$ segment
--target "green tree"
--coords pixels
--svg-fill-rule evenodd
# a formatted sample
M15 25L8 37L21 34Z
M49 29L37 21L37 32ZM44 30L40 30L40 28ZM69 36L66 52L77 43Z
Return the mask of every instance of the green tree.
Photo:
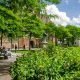
M11 10L9 10L6 8L2 6L0 6L0 23L1 21L0 25L0 29L1 41L1 45L2 47L2 42L3 36L7 36L9 31L10 31L10 27L9 29L10 26L10 21L11 22L13 23L11 24L18 25L16 24L19 20L19 17L14 14ZM13 26L14 25L11 26L12 28ZM17 28L20 26L16 27ZM15 21L15 24L14 23Z
M56 29L57 28L55 24L51 22L50 22L46 24L45 33L47 33L48 37L48 40L52 42L53 44L53 37L55 37ZM51 38L51 39L50 40L50 38Z
M46 31L48 33L48 37L52 37L52 41L54 36L55 38L55 43L57 46L57 39L61 41L59 42L63 43L61 44L64 45L64 40L70 37L71 37L71 35L69 31L68 32L68 28L67 30L64 26L58 25L60 26L56 26L54 23L50 22L47 24Z
M30 49L30 41L32 36L36 37L37 38L41 38L43 36L45 24L42 22L40 18L35 15L28 15L28 17L23 18L22 23L23 21L24 31L27 35L28 33L29 41L29 51Z
M68 44L71 43L69 44L74 45L75 44L75 40L80 38L80 28L73 25L67 25L66 27L72 36L71 37L67 39Z
M67 29L63 26L58 26L56 32L56 36L60 41L62 44L63 46L64 44L64 40L65 40L70 37L72 36L68 30L69 29Z
M14 21L12 20L8 20L8 25L7 23L8 29L7 36L8 38L11 42L11 49L12 47L12 43L13 39L15 39L19 36L21 36L22 27L21 26L20 22L19 22L15 20Z
M11 10L18 15L21 19L21 23L24 23L23 25L26 25L26 30L31 32L29 33L31 34L32 32L34 36L35 34L37 37L39 33L39 36L41 34L42 36L41 32L43 32L42 26L44 26L44 25L39 18L38 20L37 17L38 15L40 18L41 12L44 8L45 10L45 7L47 3L47 2L56 3L56 4L60 2L60 0L44 0L46 1L42 0L2 0L1 2L0 0L0 5L2 5L8 9ZM33 14L33 16L29 17L28 18L28 14L32 14L31 15ZM33 28L29 30L28 28L31 26L34 26L32 27L34 28L30 27ZM25 20L25 16L27 20L28 21ZM27 22L25 24L24 20ZM25 26L23 26L24 28L25 30ZM33 17L34 15L35 17L36 18ZM40 30L39 32L37 31ZM34 27L35 25L35 29Z

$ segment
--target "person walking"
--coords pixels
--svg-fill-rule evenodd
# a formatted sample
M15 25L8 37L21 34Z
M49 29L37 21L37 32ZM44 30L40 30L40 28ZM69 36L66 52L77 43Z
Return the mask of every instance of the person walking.
M16 54L17 47L16 43L15 46L15 52Z

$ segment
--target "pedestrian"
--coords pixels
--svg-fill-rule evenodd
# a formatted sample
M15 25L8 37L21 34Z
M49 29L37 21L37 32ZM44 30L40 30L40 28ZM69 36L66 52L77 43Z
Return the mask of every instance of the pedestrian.
M16 54L17 47L16 43L15 46L15 52Z
M25 49L25 45L23 45L23 49Z

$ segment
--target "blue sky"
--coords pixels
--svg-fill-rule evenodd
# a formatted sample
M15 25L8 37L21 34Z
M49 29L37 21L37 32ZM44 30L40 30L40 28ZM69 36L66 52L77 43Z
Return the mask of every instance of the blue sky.
M78 17L80 14L80 0L62 0L60 4L56 6L60 9L59 10L67 13L67 16L71 17L69 18Z
M52 20L55 24L59 24L65 26L69 24L73 25L80 26L80 0L62 0L60 4L57 5L53 4L47 5L46 9L48 14L55 15L59 16L57 17L59 18L53 19L55 18L51 18L51 22Z

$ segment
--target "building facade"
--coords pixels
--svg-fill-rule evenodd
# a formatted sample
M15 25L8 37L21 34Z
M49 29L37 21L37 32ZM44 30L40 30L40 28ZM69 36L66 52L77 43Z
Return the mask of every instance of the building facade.
M25 48L29 48L29 44L30 42L30 47L32 48L36 48L40 47L40 43L41 43L40 39L36 38L32 38L29 42L29 40L27 37L23 37L15 40L12 40L12 44L11 41L6 38L3 38L2 42L2 46L7 47L5 48L10 48L14 49L15 47L15 46L19 49Z

